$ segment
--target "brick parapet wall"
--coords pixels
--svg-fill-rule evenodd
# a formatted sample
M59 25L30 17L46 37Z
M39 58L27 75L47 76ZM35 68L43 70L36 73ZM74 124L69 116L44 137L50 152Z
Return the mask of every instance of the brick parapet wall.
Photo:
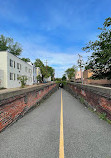
M16 90L0 93L0 131L1 131L9 125L25 114L30 109L35 106L45 97L50 93L57 88L57 84L53 83L51 84L47 84L40 86L35 86L31 88L27 88Z
M89 106L94 109L101 113L103 113L103 112L107 114L107 116L111 121L111 88L103 87L99 86L85 85L78 84L74 83L67 83L66 89L71 93L77 98L82 99L83 103L87 106Z

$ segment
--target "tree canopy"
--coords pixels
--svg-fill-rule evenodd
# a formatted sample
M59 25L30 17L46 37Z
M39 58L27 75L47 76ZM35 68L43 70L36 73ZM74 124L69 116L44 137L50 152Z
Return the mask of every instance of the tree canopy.
M54 76L54 69L53 68L49 66L45 66L41 60L40 59L36 59L35 63L34 64L35 66L40 68L42 76L42 82L44 77L47 78L48 78L50 75L52 80Z
M30 62L30 59L28 58L22 58L20 59L26 62Z
M11 53L16 56L19 56L21 54L22 50L22 49L19 43L18 42L14 42L13 38L7 37L6 37L3 35L1 35L0 38L0 51L6 51L6 50L10 52L8 53Z
M73 76L74 78L75 74L75 70L73 66L72 68L68 68L65 72L67 75L69 80L72 79Z
M98 38L99 39L94 42L91 41L86 45L87 46L82 49L87 52L92 52L92 54L87 63L85 68L88 69L92 69L92 70L94 73L92 77L92 78L97 79L105 79L103 78L111 79L111 17L108 18L104 20L106 21L103 24L103 28L97 28L100 29L102 31L98 37Z
M62 77L62 81L66 81L67 77L66 79L66 75L65 73Z
M52 67L48 66L46 68L48 73L48 77L51 76L51 80L53 80L55 71Z

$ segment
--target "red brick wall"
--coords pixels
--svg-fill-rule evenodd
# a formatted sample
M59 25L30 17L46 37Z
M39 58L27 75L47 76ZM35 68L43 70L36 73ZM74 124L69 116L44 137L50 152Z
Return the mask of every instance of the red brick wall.
M31 91L31 88L29 92L24 93L20 95L16 95L12 97L6 99L0 100L0 131L1 131L10 124L14 121L18 119L18 117L23 116L25 113L26 112L32 107L39 101L47 94L53 89L56 87L56 84L50 84L50 85L41 87L40 89L40 86L38 90L38 88Z
M85 104L89 105L90 106L94 109L95 109L99 112L101 113L105 112L106 113L108 118L111 120L111 88L110 88L95 86L82 85L78 84L68 83L67 86L68 87L68 91L69 91L75 95L75 96L79 98L83 98Z

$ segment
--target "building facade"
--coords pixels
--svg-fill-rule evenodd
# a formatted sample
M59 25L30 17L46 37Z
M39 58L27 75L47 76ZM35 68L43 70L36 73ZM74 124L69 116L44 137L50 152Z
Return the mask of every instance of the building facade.
M33 85L33 69L32 65L29 64L23 61L17 57L7 51L0 51L0 70L2 73L1 78L0 76L1 83L0 87L9 88L13 88L20 87L21 85L20 80L19 82L18 77L22 76L26 76L27 78L28 79L26 84L29 85Z
M4 79L4 74L3 70L0 70L0 88L3 88L4 86L4 80L3 77Z
M34 65L33 67L33 84L36 84L37 82L37 69Z
M41 71L39 67L36 67L37 76L41 75L40 76L42 77Z
M91 70L91 69L87 70L84 70L83 75L84 80L85 79L90 79L88 78L92 77L93 73Z
M79 71L78 70L75 74L75 80L76 82L80 82L83 75L83 72Z
M111 84L111 80L103 79L94 79L96 80L89 78L92 77L93 73L94 74L91 69L88 70L84 70L83 75L84 80L84 84L88 84L101 85L110 85Z
M32 62L28 62L28 64L32 66L33 72L32 70L33 76L33 84L36 84L37 82L37 66L36 68Z
M44 78L43 81L46 82L50 82L51 80L51 76L47 77L49 78Z

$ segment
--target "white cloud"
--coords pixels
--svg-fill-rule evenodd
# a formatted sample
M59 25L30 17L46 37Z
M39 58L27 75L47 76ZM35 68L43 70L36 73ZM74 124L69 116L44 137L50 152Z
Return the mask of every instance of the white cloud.
M84 52L80 52L82 53L78 52L74 53L52 51L42 47L40 47L40 45L33 44L29 43L24 43L24 50L25 50L22 54L22 56L27 57L29 57L33 63L36 60L34 59L40 58L44 63L46 59L47 61L48 59L48 65L53 67L55 70L56 77L62 77L62 76L67 68L74 66L72 65L77 65L78 55L78 53L82 55L83 56L83 60L86 61L89 54L88 54Z

